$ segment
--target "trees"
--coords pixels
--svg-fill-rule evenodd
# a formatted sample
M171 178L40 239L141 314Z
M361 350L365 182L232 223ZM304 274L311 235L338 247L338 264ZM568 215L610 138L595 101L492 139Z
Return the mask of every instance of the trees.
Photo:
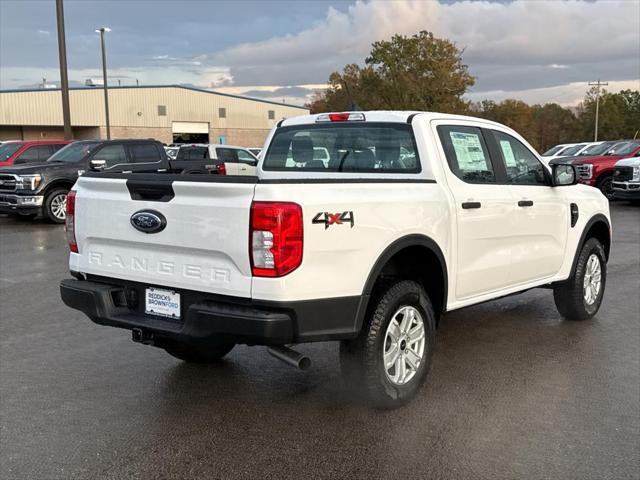
M312 112L358 109L432 110L451 112L465 112L469 104L461 97L475 81L462 61L462 51L448 40L436 38L431 32L422 31L409 37L395 34L390 41L380 41L373 43L370 56L366 58L364 68L354 64L346 65L342 72L335 72L330 75L328 88L323 94L319 94L309 105Z
M640 91L623 90L618 93L611 93L604 90L600 96L600 102L598 128L598 139L633 138L640 129ZM584 137L592 139L594 134L595 120L596 89L592 88L587 93L584 100L578 108L578 113L581 132Z
M475 82L462 60L463 51L447 40L438 38L426 30L411 36L394 35L391 40L375 42L363 66L352 64L346 65L341 72L334 72L330 75L328 90L317 93L308 106L312 113L354 110L372 110L376 109L434 111L474 115L506 124L520 133L542 153L556 144L593 141L595 121L595 89L590 90L578 107L567 108L554 103L529 105L520 100L508 99L498 102L487 100L472 104L464 99L464 94ZM600 97L599 128L598 139L605 140L640 137L640 91L624 90L617 93L603 92Z

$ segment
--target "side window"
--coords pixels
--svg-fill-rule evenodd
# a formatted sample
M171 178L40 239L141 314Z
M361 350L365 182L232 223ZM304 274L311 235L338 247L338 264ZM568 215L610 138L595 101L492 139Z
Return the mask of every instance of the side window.
M96 152L92 158L98 160L105 160L106 164L105 167L108 168L118 164L124 164L128 163L124 147L122 144L113 144L111 145L107 145L102 148Z
M239 161L243 163L246 163L252 165L256 165L257 161L250 153L245 150L237 150L237 156Z
M437 127L438 133L446 154L447 160L452 171L457 177L468 183L496 183L496 178L485 141L480 128L474 127L441 125Z
M66 144L54 144L50 146L53 148L54 153L66 146L68 145Z
M499 131L492 130L500 155L506 171L507 182L512 184L527 185L548 185L545 175L544 167L534 154L523 144L518 140L510 135Z
M48 145L42 146L34 146L29 148L17 157L14 163L20 164L21 163L30 163L46 161L51 155L51 151Z
M132 158L132 162L137 163L152 163L159 162L161 158L156 145L152 144L135 144L130 146L130 150Z
M234 149L226 148L217 148L217 154L218 160L221 160L223 162L238 163L238 151Z

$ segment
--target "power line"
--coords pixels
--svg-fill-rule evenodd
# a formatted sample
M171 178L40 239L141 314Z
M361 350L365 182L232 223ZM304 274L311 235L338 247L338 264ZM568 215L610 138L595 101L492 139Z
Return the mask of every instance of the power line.
M600 86L608 86L608 82L601 82L598 78L597 82L589 82L588 85L597 87L596 96L596 102L595 123L594 142L598 142L598 126L599 112L599 108Z

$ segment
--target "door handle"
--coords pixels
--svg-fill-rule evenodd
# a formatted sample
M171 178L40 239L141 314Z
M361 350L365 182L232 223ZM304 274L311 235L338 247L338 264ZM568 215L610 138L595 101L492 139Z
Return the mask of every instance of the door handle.
M531 200L522 200L518 201L518 206L521 207L530 207L534 205L534 202Z
M477 209L481 208L481 203L479 202L465 202L461 204L461 205L463 209Z

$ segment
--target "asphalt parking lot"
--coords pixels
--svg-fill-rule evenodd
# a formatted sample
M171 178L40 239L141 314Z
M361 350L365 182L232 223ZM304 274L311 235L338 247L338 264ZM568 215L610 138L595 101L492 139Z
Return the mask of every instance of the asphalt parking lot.
M0 217L0 479L104 478L488 478L638 479L640 473L640 209L618 202L612 206L614 238L604 305L595 320L582 323L564 322L556 311L550 290L538 290L448 314L440 329L430 379L418 399L400 411L370 411L341 381L336 344L301 346L315 361L310 372L298 372L270 357L264 348L237 346L222 364L208 367L187 365L154 348L132 343L128 331L96 326L78 312L66 308L59 299L58 281L68 276L63 227Z

